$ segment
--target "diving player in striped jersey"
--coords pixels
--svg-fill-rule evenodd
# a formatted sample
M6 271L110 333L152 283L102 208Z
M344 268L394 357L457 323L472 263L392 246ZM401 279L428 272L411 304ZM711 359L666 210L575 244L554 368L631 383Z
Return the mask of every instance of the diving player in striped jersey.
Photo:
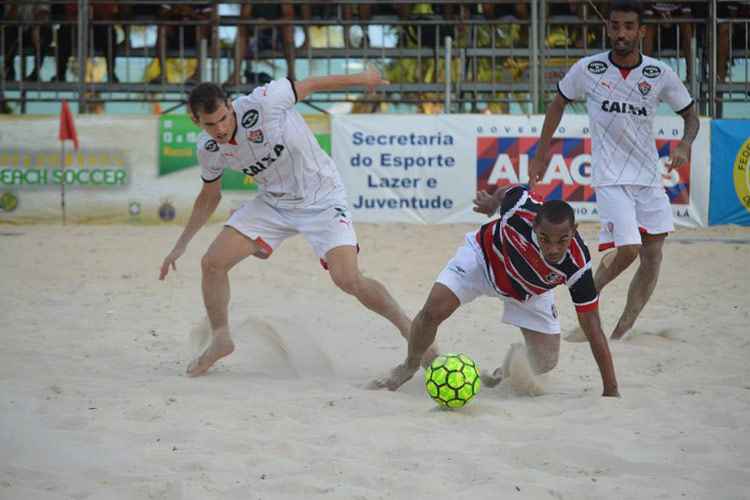
M375 382L374 386L395 390L412 377L419 368L425 353L435 340L438 327L461 306L480 296L499 298L504 304L502 322L521 328L529 363L536 374L548 372L557 365L560 345L560 326L552 289L560 285L567 286L576 310L579 322L588 339L602 378L604 396L619 396L614 367L606 338L602 331L598 311L598 296L594 285L589 252L577 230L573 210L566 202L555 200L544 203L534 198L523 186L513 186L508 189L499 189L492 195L482 192L477 196L475 211L492 216L500 206L500 217L467 234L465 243L439 275L422 309L413 321L406 360L391 371L389 375ZM492 373L482 375L485 385L494 386L507 375L511 358L509 353L504 364Z

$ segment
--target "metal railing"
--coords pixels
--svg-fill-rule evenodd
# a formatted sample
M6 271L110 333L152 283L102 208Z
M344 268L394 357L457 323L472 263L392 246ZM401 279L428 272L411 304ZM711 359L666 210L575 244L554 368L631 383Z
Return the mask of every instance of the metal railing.
M197 9L208 3L209 11L203 19L179 20L164 18L155 13L139 17L133 7L159 8L159 0L79 0L72 2L50 0L51 13L48 19L8 16L9 9L29 3L18 0L8 0L2 6L6 10L0 22L0 50L4 56L0 87L3 101L17 103L23 113L28 102L55 102L63 98L78 101L79 111L86 111L92 104L111 102L183 103L191 84L187 67L196 69L198 79L222 82L231 93L248 92L258 83L239 83L243 65L258 68L270 61L276 67L271 77L286 76L278 61L293 55L298 68L302 62L310 74L345 73L372 61L384 68L392 83L373 96L342 91L311 96L306 102L315 107L325 103L350 102L371 107L381 103L415 108L429 102L445 112L542 112L554 93L556 81L578 57L604 50L608 45L602 19L607 13L592 1L532 0L518 1L500 0L483 2L511 14L521 6L529 16L490 19L476 11L476 1L450 0L430 3L433 13L415 13L423 3L415 0L396 0L393 13L376 12L385 4L378 0L329 1L328 13L308 19L297 16L278 19L247 18L237 14L219 15L219 4L248 4L239 0L214 1L180 0L170 3ZM750 18L725 16L731 3L723 0L696 0L679 2L694 8L690 14L669 19L645 18L646 26L654 32L653 56L668 60L684 79L704 115L721 117L728 103L747 102L750 94ZM240 67L235 67L235 46L220 40L220 33L227 28L245 29L256 37L250 58L240 57ZM292 27L308 31L321 28L326 39L313 44L306 33L306 45L285 50L279 33ZM38 61L46 55L53 55L57 81L44 81ZM91 57L119 60L102 76L92 77ZM90 16L92 8L114 3L127 14L116 17ZM347 5L376 10L368 20L346 15ZM65 81L67 57L75 55L75 81ZM362 43L355 47L350 38L342 40L356 26L363 32ZM147 81L142 73L159 61L161 76ZM51 50L34 43L34 33L52 37ZM252 8L278 6L278 0L252 0ZM288 0L284 3L299 9L314 4L311 0ZM183 72L176 79L166 77L171 62ZM30 60L34 64L36 81L26 81ZM78 10L75 18L58 15L73 6ZM734 76L723 69L734 60ZM368 38L374 33L382 34L382 41ZM7 69L14 68L17 77L11 79ZM157 32L156 43L146 37ZM143 43L134 44L137 32ZM454 11L452 17L437 10ZM258 33L266 33L264 46ZM239 47L242 56L248 47ZM687 44L682 33L689 33Z

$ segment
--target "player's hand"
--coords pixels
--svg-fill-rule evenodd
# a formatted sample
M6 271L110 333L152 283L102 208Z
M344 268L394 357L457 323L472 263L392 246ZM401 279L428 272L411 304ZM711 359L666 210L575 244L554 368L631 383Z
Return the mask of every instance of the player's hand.
M537 154L530 160L528 169L529 183L529 190L532 191L537 183L541 182L543 178L549 163L550 155L545 152L537 151Z
M364 80L364 84L369 92L371 92L377 87L383 85L388 85L390 82L387 80L383 79L381 71L375 66L369 63L366 70L362 74Z
M176 271L176 260L183 255L185 251L185 247L175 247L165 258L162 264L160 271L159 280L164 280L168 273L170 267Z
M392 369L388 376L377 379L370 384L370 388L377 389L381 389L386 388L391 391L395 391L406 382L412 378L415 373L419 370L419 365L416 367L410 366L405 363L403 363Z
M484 214L490 217L494 215L499 205L499 203L496 198L485 191L479 191L473 201L474 204L473 211Z
M689 144L681 141L671 152L666 164L668 171L684 166L689 162L691 154L691 148Z

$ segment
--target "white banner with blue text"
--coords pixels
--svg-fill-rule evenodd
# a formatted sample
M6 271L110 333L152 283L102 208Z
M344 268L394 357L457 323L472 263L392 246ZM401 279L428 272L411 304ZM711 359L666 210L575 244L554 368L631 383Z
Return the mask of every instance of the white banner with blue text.
M332 123L332 155L344 178L354 219L363 222L403 222L426 223L479 222L486 219L472 211L472 200L478 190L491 191L509 183L528 183L528 162L535 152L544 116L458 115L336 115ZM579 220L598 220L594 191L591 185L591 138L587 116L566 114L557 130L550 148L552 155L545 177L535 190L546 199L563 199L572 205ZM663 174L664 187L671 201L676 224L688 226L703 226L707 225L710 166L710 122L701 120L701 130L693 145L691 164L668 172L664 163L682 136L683 123L681 117L656 117L654 131Z

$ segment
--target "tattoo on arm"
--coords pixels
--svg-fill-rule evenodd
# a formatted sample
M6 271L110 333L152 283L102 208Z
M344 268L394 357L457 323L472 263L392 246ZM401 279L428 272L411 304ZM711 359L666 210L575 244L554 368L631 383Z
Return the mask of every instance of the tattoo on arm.
M692 144L697 135L700 127L700 123L695 108L694 104L680 114L684 121L684 132L682 141L688 144Z

